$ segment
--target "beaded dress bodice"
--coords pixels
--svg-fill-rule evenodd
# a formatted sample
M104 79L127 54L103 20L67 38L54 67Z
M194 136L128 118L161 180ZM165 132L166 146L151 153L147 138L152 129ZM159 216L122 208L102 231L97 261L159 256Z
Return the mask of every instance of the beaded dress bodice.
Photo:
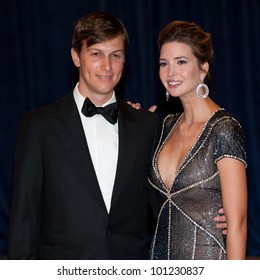
M171 187L167 189L160 175L158 167L158 157L164 145L174 131L176 125L182 117L182 114L176 114L167 116L164 121L161 137L154 156L151 169L149 175L149 182L154 189L159 203L159 213L154 237L151 245L150 254L150 259L177 259L181 260L188 259L226 259L225 239L220 230L216 228L216 223L213 219L217 214L222 205L220 182L216 162L224 157L231 157L240 160L246 165L245 140L242 128L238 122L223 109L218 109L205 124L200 134L184 160L177 171Z

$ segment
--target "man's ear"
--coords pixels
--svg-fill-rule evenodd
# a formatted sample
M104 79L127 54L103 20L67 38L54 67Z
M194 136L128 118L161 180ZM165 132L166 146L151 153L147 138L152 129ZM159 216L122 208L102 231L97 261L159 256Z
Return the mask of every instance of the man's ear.
M80 61L78 53L76 52L74 48L71 48L71 55L73 62L76 67L80 67Z

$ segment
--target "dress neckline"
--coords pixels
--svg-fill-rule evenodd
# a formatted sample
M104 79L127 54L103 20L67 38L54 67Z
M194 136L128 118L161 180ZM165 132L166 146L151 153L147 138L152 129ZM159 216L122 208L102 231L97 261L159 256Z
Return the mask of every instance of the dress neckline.
M158 161L159 155L162 149L174 131L175 128L182 118L184 114L185 113L180 114L177 120L162 143L161 145L161 138L158 145L153 162L154 168L163 188L165 189L167 193L171 192L175 182L182 169L188 164L188 159L192 153L195 147L199 141L203 133L206 129L208 125L211 120L216 114L217 112L222 111L225 109L223 108L219 108L212 113L204 124L201 130L193 144L184 158L177 169L173 178L170 188L167 188L163 180L159 171L158 165ZM173 115L168 115L165 119L163 123L163 125L161 137L162 138L165 122L168 117L172 116Z

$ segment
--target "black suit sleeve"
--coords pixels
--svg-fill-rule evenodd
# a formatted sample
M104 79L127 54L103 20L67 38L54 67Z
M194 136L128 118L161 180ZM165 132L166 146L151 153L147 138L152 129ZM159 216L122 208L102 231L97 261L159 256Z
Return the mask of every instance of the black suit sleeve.
M15 168L13 192L12 204L10 218L10 228L8 246L8 259L35 259L37 252L37 240L39 235L39 231L41 215L42 187L43 169L40 143L35 123L30 118L24 117L20 130L15 159Z

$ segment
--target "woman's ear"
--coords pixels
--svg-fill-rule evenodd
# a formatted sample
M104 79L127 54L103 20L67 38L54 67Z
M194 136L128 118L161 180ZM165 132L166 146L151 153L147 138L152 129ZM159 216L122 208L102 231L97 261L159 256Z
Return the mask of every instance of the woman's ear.
M204 82L204 79L207 74L209 70L209 63L207 62L203 63L201 66L201 71L202 69L201 73L201 77L200 77L202 82L203 80Z
M76 67L80 67L80 61L78 53L76 52L74 48L71 48L71 55L73 62Z

